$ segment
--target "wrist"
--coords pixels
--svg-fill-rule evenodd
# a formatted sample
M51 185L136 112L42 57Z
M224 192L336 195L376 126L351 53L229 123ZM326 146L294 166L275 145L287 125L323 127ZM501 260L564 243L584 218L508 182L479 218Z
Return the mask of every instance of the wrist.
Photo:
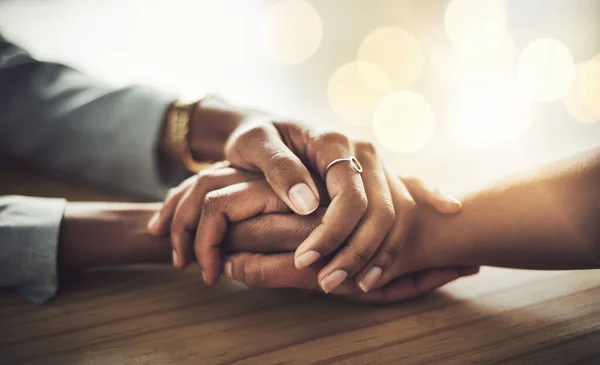
M58 261L60 269L76 269L127 264L170 262L171 256L171 248L168 237L154 237L147 233L146 228L147 221L158 208L158 204L108 203L69 203L66 207L60 229L58 251Z
M470 264L467 255L469 250L467 250L470 240L468 231L461 228L461 213L449 215L440 213L429 207L419 207L418 216L418 222L413 237L416 249L416 260L422 268L447 267L465 266Z
M216 96L207 96L196 103L192 111L189 127L189 142L193 157L200 161L219 161L225 159L225 144L234 131L247 119L250 113L248 110L236 107Z

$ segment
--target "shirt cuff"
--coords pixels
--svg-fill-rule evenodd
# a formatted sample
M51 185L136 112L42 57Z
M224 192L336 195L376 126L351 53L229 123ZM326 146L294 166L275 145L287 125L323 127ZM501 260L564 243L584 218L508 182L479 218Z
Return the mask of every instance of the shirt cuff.
M168 188L178 184L190 174L182 168L161 168L158 151L158 143L164 127L163 123L169 106L176 98L170 94L162 93L150 88L137 85L128 88L121 93L118 104L123 107L118 114L122 121L119 133L111 142L113 152L112 161L125 161L112 176L116 176L119 183L135 194L162 200L166 194Z
M0 286L17 287L22 294L35 303L42 303L53 297L58 288L57 259L57 252L60 227L67 200L61 199L36 198L17 196L0 197Z

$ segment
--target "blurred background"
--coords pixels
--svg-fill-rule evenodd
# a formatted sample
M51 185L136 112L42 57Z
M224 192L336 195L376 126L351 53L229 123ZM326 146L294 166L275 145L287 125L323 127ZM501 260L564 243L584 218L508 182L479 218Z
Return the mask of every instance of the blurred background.
M0 32L41 59L61 62L115 85L142 83L191 98L214 92L232 101L267 110L325 128L336 129L359 138L373 140L380 147L386 163L399 173L420 175L426 181L454 193L463 192L490 179L600 145L600 0L585 0L211 0L0 0Z

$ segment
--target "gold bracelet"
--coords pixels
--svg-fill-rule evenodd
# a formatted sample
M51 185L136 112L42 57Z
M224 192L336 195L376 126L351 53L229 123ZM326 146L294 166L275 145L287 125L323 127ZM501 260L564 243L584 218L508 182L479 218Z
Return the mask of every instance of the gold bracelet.
M170 146L172 150L186 169L193 173L197 173L211 165L211 163L197 161L192 155L188 136L189 132L189 125L191 118L193 109L196 103L192 101L175 101L172 106L168 115L168 119Z

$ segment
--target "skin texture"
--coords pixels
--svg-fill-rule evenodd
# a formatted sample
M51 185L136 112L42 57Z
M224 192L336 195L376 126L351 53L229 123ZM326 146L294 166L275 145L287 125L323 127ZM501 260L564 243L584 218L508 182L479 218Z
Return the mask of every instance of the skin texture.
M67 272L105 266L126 265L144 263L171 263L171 245L168 237L159 237L148 234L145 229L147 219L159 209L160 204L76 203L69 203L61 226L58 251L59 271ZM236 279L251 287L264 286L283 286L307 289L318 289L316 272L307 270L298 271L294 266L292 252L318 223L318 217L305 217L289 214L275 214L259 216L231 226L226 236L224 246L230 255L263 255L258 252L277 252L288 257L280 267L279 260L275 260L276 266L253 259L248 260L241 256L237 256L235 267ZM353 283L348 283L341 298L366 303L384 303L406 299L423 294L460 277L475 273L459 269L428 270L397 279L383 290L365 294ZM269 270L274 270L277 274L271 277L262 277L255 275L257 262ZM262 256L268 258L280 256ZM243 273L249 274L242 278Z
M212 98L200 102L192 116L190 128L190 146L197 151L196 157L224 157L231 166L242 170L225 172L212 172L186 181L169 195L161 212L148 223L151 234L160 235L170 231L174 250L174 266L182 268L188 264L191 250L194 249L206 283L210 286L219 279L223 270L220 244L227 229L226 220L238 221L259 214L291 211L301 215L310 215L323 201L327 201L327 213L323 215L320 223L296 249L294 258L296 269L303 269L332 254L336 257L319 272L319 281L324 291L332 291L345 278L360 275L369 261L375 257L384 266L391 260L382 258L390 244L389 234L394 235L394 241L405 238L414 221L414 199L402 181L389 185L390 175L385 170L371 142L355 141L337 132L319 131L296 122L292 122L253 110L238 108L218 99ZM240 209L224 211L225 203L242 197L248 187L256 194L267 190L267 185L277 198L260 202L249 201ZM455 213L461 208L458 201L437 191L430 190L428 194L437 210L446 213ZM357 173L348 162L337 163L327 169L331 161L354 155L363 167L363 173ZM267 183L254 183L258 175L251 173L259 173ZM205 141L213 152L202 151ZM323 181L326 189L319 189L319 181ZM222 153L215 152L220 146ZM244 183L248 186L234 186Z
M404 245L397 245L392 263L372 288L383 288L368 293L380 298L395 278L437 268L452 267L465 267L464 272L471 272L471 267L485 265L527 269L544 269L548 270L600 268L600 148L549 165L537 171L519 175L473 193L463 198L463 210L457 215L442 215L425 205L419 206L417 210L417 222ZM284 254L272 255L239 253L228 256L228 274L235 279L251 280L254 286L263 287L285 283L295 285L307 285L310 274L299 284L290 280L301 280L291 274L289 268L291 258ZM271 276L276 276L277 281L273 284ZM244 224L252 225L251 220Z
M206 267L206 262L213 257L213 251L218 251L218 260L223 260L221 246L227 233L230 224L240 222L259 215L278 213L293 213L271 188L263 176L229 167L225 164L220 164L182 183L166 201L159 217L164 218L155 234L171 234L175 250L174 267L184 268L189 265L193 251L202 268ZM460 208L451 201L441 198L439 193L429 188L417 179L412 178L400 179L396 177L388 178L389 174L385 173L385 192L390 195L389 206L385 207L392 210L392 215L386 218L385 226L382 226L380 220L367 218L379 214L376 207L363 218L368 222L360 225L347 242L357 241L363 245L361 250L365 251L369 249L368 243L373 236L382 243L376 252L361 255L358 259L352 257L352 247L348 244L335 252L319 257L313 268L319 267L318 281L324 292L332 292L347 279L352 280L363 277L367 274L354 275L360 272L359 268L371 261L371 267L376 266L383 272L387 270L392 261L398 245L402 245L415 222L417 204L424 204L430 206L443 213L454 213ZM333 219L330 215L329 199L322 199L320 211L304 217L311 223L319 222L293 249L297 252L298 248L326 221ZM332 285L328 277L334 274L336 269L348 255L352 260L354 271L349 270ZM356 282L366 291L370 290L370 286L361 279ZM179 232L183 232L188 240L183 243ZM202 243L211 241L213 246L208 249ZM322 192L325 187L320 184L316 187ZM293 265L298 268L296 256ZM177 196L184 197L178 201ZM379 186L375 183L371 188ZM378 194L374 188L373 194Z

